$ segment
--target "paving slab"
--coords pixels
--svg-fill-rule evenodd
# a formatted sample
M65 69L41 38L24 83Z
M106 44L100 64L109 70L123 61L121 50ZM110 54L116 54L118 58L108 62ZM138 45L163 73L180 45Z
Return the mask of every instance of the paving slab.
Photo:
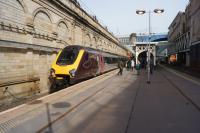
M184 90L183 86L188 89L196 89L196 91L200 91L198 85L195 84L191 85L191 82L181 78L163 69L159 68L159 69L155 71L153 75L151 75L151 84L145 84L145 82L141 84L136 100L134 107L133 114L131 117L131 121L129 124L128 133L134 133L132 132L143 133L200 133L200 127L199 125L200 121L200 111L181 94L173 84L166 79L166 75L171 80L177 85L181 82L181 84L185 84L179 88ZM146 79L145 75L140 75L144 82ZM189 91L186 92L186 96ZM191 99L192 97L195 95L191 95Z

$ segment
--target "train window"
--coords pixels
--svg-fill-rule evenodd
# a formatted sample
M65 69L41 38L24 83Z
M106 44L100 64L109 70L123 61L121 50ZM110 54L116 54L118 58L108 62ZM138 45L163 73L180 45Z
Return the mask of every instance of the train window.
M113 63L117 63L117 58L113 58Z
M104 58L105 62L105 63L110 64L112 64L112 58L108 57L106 57Z
M57 62L55 62L59 65L68 65L73 64L77 57L78 53L77 49L73 48L69 49L65 49L63 50L58 58Z
M108 57L105 57L104 59L106 64L107 63L110 61L108 61Z

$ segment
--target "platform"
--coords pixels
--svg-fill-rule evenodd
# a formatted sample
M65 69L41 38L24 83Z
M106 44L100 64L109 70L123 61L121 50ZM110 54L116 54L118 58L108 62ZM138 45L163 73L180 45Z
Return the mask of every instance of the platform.
M105 74L70 87L55 93L36 100L32 102L20 106L0 113L0 132L19 133L45 132L56 133L134 133L132 132L141 133L200 133L200 84L199 80L186 75L160 66L151 76L151 84L146 84L147 75L146 70L142 70L140 75L136 75L136 72L128 71L125 70L122 76L117 75L117 70Z

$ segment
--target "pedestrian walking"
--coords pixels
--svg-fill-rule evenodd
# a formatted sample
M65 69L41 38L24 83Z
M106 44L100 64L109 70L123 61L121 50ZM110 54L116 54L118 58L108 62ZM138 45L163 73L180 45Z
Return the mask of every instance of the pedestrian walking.
M140 75L140 62L138 60L138 63L136 65L137 75Z
M126 67L127 65L127 70L131 69L131 60L129 60L128 59L127 63Z
M148 65L147 61L144 61L144 70L145 68L145 71L148 66L146 65ZM143 68L143 67L142 66L142 68Z
M118 75L122 75L123 71L123 65L124 65L122 61L121 60L118 62L118 66L119 70Z
M135 65L135 63L133 59L131 61L131 69L133 72Z
M150 63L150 73L153 74L154 66L153 60L151 58Z

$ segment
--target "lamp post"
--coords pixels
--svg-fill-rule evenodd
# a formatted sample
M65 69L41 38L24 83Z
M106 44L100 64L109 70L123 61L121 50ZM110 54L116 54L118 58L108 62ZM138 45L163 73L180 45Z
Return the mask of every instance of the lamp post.
M147 63L148 76L147 83L150 84L150 45L151 39L150 41L151 37L151 13L159 13L157 14L165 12L164 11L164 9L155 9L154 11L150 11L140 10L136 10L136 14L141 15L146 14L144 13L148 13L149 17L149 37L148 42L149 40L148 44L147 53L147 61L148 65Z

